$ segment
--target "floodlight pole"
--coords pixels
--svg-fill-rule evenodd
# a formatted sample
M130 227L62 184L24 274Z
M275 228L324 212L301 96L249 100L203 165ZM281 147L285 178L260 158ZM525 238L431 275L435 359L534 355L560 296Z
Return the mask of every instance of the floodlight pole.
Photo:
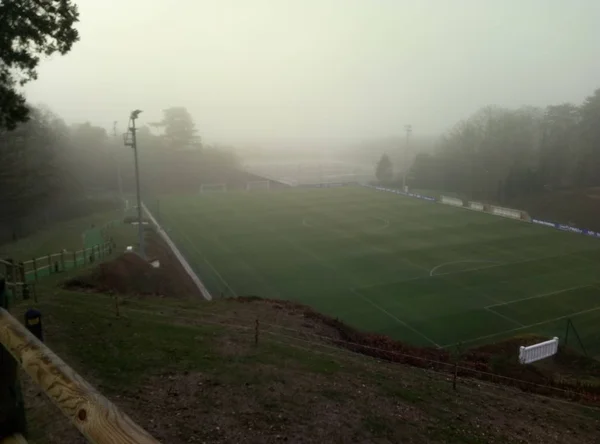
M410 135L412 131L412 125L408 124L404 126L406 133L406 141L404 153L404 161L403 170L404 168L403 178L402 191L406 192L406 178L408 170L408 157L409 143Z
M138 222L139 253L142 258L145 258L144 236L143 227L143 220L141 196L140 186L138 154L135 122L142 110L136 110L131 112L130 119L131 124L129 128L131 135L131 142L126 141L125 144L132 147L134 152L135 169L136 191L137 204Z
M124 199L122 181L122 177L120 163L118 158L114 157L116 165L117 173L118 186L119 194L119 198L120 198L122 202ZM113 121L113 136L115 140L115 144L116 143L117 137L117 121Z

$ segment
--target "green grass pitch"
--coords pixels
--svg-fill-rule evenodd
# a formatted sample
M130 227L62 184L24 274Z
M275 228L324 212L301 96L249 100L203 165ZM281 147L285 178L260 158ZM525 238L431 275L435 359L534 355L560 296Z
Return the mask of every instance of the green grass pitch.
M466 347L527 333L564 336L568 317L572 320L588 352L594 356L600 352L600 241L576 234L561 232L548 228L360 187L322 189L301 188L253 192L223 192L184 197L161 197L160 202L160 221L212 293L216 295L255 295L299 301L363 330L385 334L417 345L451 347L459 343Z

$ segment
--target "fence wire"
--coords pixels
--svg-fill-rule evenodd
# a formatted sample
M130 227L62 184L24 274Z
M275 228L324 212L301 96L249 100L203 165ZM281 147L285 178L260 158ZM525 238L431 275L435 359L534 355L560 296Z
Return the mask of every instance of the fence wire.
M210 325L253 333L256 329L255 321L259 320L259 334L273 336L283 340L299 341L310 346L348 353L371 360L375 359L379 362L391 362L395 364L427 369L446 376L457 374L457 380L474 379L482 382L486 380L504 385L510 385L526 390L541 392L568 399L586 399L585 393L569 389L506 376L480 369L471 367L458 356L450 357L447 362L390 349L381 348L346 340L340 337L328 336L304 330L300 330L250 317L242 325L240 318L220 314L189 310L184 316L180 313L173 313L173 309L157 304L144 302L145 305L154 309L133 308L125 304L117 302L119 316L133 313L163 319L160 322L169 324L175 322L186 325ZM95 302L94 312L112 316L117 315L114 298L103 297L105 304ZM62 304L54 301L50 304L71 310L89 311L89 302L78 307L72 303Z

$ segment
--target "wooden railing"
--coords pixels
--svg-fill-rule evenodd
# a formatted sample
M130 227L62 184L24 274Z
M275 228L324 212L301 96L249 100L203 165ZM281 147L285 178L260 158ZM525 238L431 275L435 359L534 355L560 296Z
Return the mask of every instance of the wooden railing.
M19 365L45 393L78 430L92 443L105 444L128 443L154 443L158 442L73 370L11 315L5 308L0 307L0 443L13 443L24 442L25 426L25 417L17 370ZM0 306L2 302L5 284L0 278Z

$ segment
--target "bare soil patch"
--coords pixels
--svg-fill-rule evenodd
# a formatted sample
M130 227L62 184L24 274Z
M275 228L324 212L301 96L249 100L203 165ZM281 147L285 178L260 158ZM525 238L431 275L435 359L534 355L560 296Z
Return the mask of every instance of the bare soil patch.
M127 252L110 261L100 264L91 273L68 280L65 284L66 289L80 289L105 293L115 292L119 294L160 296L172 298L195 298L202 299L202 295L169 248L160 237L151 229L146 229L146 236L148 262L133 252ZM154 268L149 262L159 260L160 268Z

